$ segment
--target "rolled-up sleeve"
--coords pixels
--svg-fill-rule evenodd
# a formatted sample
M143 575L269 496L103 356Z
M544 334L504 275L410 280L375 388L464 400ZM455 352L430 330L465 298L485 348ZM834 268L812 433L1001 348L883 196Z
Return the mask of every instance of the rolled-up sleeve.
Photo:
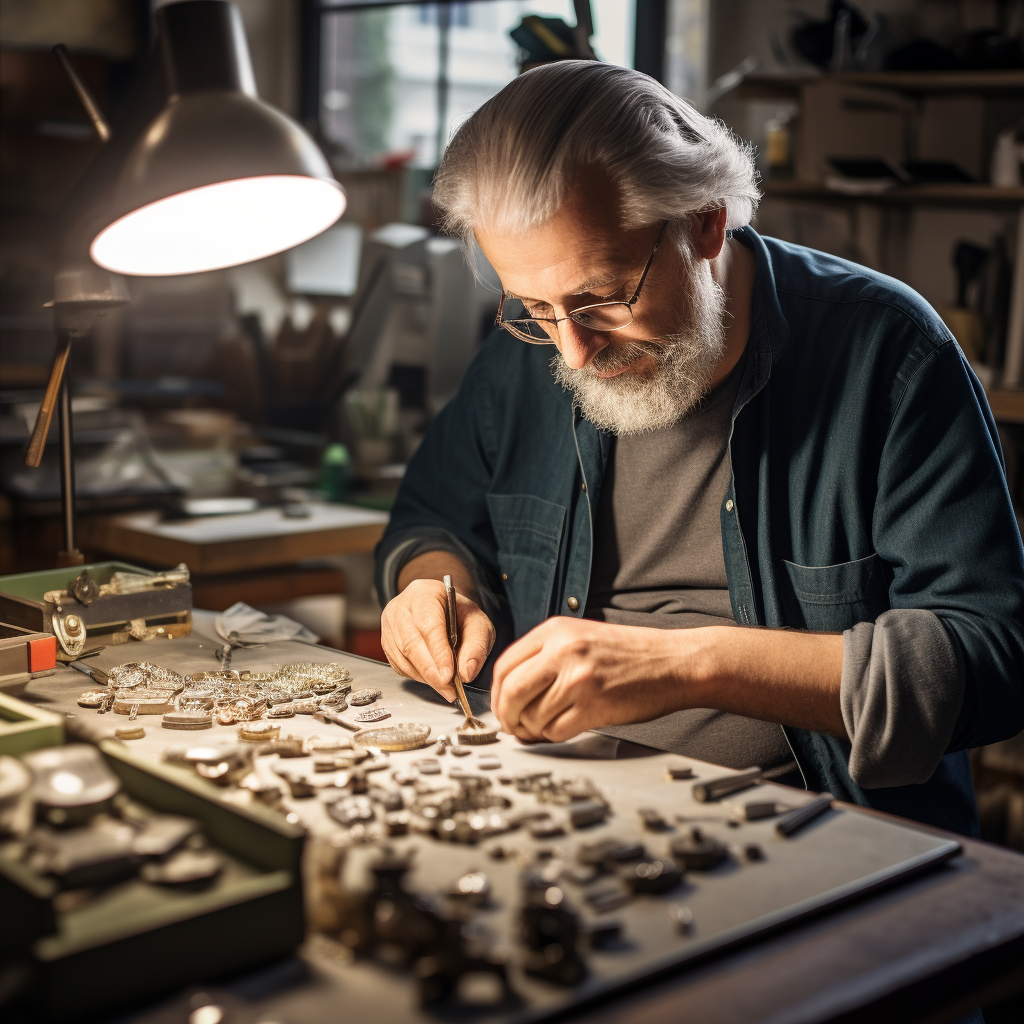
M843 718L852 746L849 769L854 782L867 789L926 783L947 750L959 716L964 694L964 662L958 646L935 613L924 609L897 609L883 613L874 623L862 622L845 632L840 700Z

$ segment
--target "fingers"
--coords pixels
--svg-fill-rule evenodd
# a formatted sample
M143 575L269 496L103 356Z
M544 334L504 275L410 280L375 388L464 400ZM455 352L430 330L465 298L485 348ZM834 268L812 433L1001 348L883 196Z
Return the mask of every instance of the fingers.
M389 603L382 616L382 645L389 662L396 671L430 685L449 700L456 699L452 678L454 667L452 653L448 643L444 614L444 587L436 581L416 581Z
M460 638L459 655L459 667L461 676L464 682L471 682L479 673L495 642L496 634L493 624L484 612L470 600L460 597L458 606Z
M492 687L492 709L502 725L504 731L515 734L516 727L520 725L523 709L556 681L557 667L544 651L503 675L497 698Z
M492 675L491 694L492 710L501 704L505 681L513 669L534 657L543 649L543 640L546 623L541 623L505 650L496 661Z

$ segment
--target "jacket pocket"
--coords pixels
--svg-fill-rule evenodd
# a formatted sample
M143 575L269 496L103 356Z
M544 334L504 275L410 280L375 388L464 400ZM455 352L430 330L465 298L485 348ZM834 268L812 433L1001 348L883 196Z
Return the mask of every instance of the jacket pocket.
M487 494L487 501L492 527L497 543L497 558L517 637L521 636L548 616L566 508L528 494Z
M860 622L872 622L889 607L887 583L883 559L873 553L865 558L827 566L804 566L783 560L787 578L780 581L783 591L782 597L788 626L824 632L841 632Z

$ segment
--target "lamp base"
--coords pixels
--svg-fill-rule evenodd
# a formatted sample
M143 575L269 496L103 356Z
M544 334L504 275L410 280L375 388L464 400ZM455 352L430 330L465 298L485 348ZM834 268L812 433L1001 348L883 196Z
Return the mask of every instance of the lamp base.
M62 568L83 565L85 560L82 552L76 548L69 551L65 550L58 551L56 568Z

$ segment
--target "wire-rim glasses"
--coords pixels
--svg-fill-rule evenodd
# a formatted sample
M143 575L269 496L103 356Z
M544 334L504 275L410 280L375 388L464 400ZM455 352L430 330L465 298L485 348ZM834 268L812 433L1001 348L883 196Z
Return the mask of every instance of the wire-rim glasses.
M640 298L641 291L656 254L661 244L669 222L665 220L662 225L657 241L646 263L636 288L631 298L624 301L612 301L589 304L573 310L565 317L555 318L529 316L504 320L503 309L506 293L502 292L495 323L519 339L531 344L547 345L556 343L559 323L570 320L587 330L601 332L613 332L629 326L634 321L633 308Z

